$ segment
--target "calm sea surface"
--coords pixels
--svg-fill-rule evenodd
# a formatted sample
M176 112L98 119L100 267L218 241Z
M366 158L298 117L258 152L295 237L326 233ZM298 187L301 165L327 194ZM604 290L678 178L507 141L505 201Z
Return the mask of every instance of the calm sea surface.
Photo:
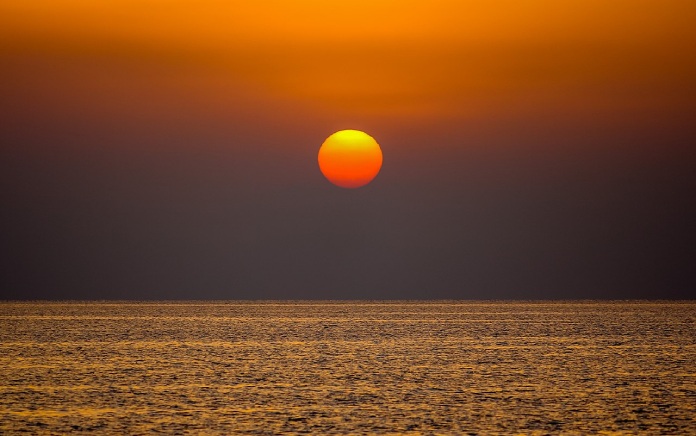
M0 303L0 432L58 433L95 431L102 433L381 433L594 433L602 431L661 434L696 434L696 302L296 302Z

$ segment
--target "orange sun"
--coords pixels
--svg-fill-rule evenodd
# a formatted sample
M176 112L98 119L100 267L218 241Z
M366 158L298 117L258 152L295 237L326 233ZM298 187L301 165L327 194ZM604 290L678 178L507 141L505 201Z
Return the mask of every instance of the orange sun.
M326 139L319 150L318 161L321 172L331 183L344 188L357 188L365 185L372 181L380 171L383 160L382 152L378 143L372 137L361 131L355 130L342 130L333 134Z

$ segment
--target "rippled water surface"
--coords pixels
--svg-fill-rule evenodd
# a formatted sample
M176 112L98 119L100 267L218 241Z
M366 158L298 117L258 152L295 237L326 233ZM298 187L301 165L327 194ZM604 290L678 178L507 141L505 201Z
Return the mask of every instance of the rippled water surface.
M624 431L629 433L696 434L696 303L634 302L291 302L7 303L0 303L0 432L56 433L94 431L105 433L183 432L206 433L501 433L524 433Z

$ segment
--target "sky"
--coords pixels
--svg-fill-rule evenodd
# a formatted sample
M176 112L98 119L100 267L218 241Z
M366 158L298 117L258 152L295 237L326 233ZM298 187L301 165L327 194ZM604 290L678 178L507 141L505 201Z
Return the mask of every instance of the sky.
M696 3L691 0L421 0L283 1L175 0L0 0L0 299L496 299L693 298L696 285L696 35ZM330 134L343 129L363 130L379 141L384 157L381 173L366 187L345 190L326 181L316 164L319 147Z

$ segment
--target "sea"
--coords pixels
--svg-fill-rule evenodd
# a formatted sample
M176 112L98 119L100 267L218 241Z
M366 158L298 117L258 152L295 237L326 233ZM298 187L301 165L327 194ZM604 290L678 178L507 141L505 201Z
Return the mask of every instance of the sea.
M696 301L225 301L73 302L0 302L0 434L153 434L594 434L603 432L633 434L696 434Z

